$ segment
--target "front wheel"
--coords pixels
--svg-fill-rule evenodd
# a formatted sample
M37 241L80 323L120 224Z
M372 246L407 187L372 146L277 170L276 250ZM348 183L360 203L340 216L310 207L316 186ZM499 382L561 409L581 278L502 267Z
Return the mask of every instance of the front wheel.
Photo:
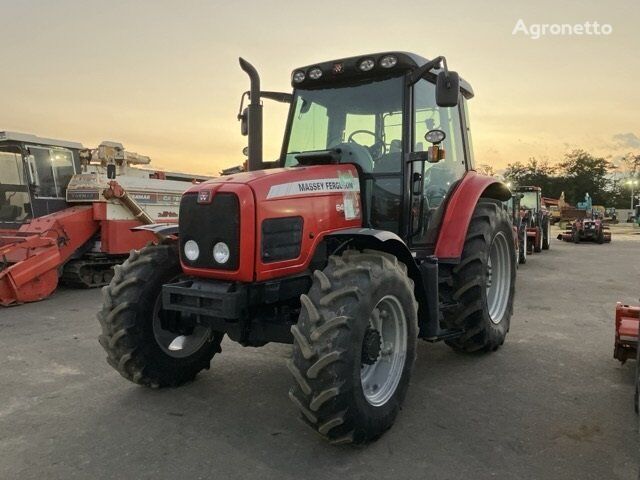
M408 276L406 266L390 254L367 250L363 252L349 250L340 256L330 256L327 268L314 272L314 281L308 295L301 295L302 307L298 323L291 328L294 340L293 355L288 365L296 381L290 392L290 398L302 413L302 418L314 429L333 443L366 443L376 439L392 426L405 396L415 356L417 333L417 303L414 296L413 283Z
M177 386L194 379L198 372L209 367L212 357L220 351L220 345L223 335L200 325L185 325L180 322L180 318L162 309L162 286L180 276L181 270L177 251L173 245L150 245L139 251L133 251L128 259L120 266L116 268L114 277L110 284L103 289L104 299L102 309L97 315L103 331L98 340L107 353L107 362L125 378L135 383L152 387Z
M527 254L528 250L527 239L526 231L525 231L519 246L519 250L518 263L521 264L525 264L527 260Z
M457 303L457 308L447 311L444 318L448 328L458 329L464 332L460 337L445 342L454 349L468 352L497 350L504 342L509 327L513 309L516 270L514 262L512 234L508 216L495 200L481 199L476 207L469 226L460 263L452 268L452 300Z

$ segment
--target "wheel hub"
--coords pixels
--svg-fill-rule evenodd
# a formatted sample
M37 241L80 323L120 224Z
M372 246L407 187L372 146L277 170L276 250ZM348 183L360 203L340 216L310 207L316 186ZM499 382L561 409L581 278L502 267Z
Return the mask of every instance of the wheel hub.
M381 349L381 336L378 330L369 327L366 331L364 337L361 358L362 365L372 365L376 362L380 355Z

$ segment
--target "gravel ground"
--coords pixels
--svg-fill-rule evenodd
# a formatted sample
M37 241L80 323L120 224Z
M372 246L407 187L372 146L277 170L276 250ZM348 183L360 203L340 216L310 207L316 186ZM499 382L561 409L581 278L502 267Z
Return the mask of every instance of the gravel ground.
M418 358L405 406L393 429L375 444L362 448L328 446L298 420L287 396L290 379L284 362L291 347L273 344L261 349L245 348L227 341L209 371L181 389L153 391L128 383L107 365L97 339L99 328L94 316L100 301L100 291L60 290L47 301L0 310L0 342L3 359L0 374L0 479L142 478L279 478L510 479L630 479L638 477L638 419L632 410L634 361L622 366L612 358L615 301L638 303L640 235L615 234L611 245L563 243L553 239L551 251L533 256L519 269L515 313L505 346L491 356L458 355L442 344L419 343Z

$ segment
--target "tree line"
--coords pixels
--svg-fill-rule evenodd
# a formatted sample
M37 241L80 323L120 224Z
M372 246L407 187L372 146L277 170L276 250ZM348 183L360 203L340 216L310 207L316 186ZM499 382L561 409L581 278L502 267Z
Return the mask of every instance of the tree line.
M595 156L583 150L573 150L565 155L563 160L555 165L550 165L548 161L531 158L525 163L517 162L509 164L503 174L506 181L518 185L541 186L544 197L559 198L563 191L565 195L565 200L574 205L578 202L583 201L586 193L591 196L595 205L603 205L607 207L630 208L630 186L627 181L640 178L640 154L629 154L623 157L624 175L613 176L612 174L616 168L613 163L602 157ZM494 175L493 167L486 165L482 165L477 169L485 174ZM634 189L638 193L640 185L635 185Z

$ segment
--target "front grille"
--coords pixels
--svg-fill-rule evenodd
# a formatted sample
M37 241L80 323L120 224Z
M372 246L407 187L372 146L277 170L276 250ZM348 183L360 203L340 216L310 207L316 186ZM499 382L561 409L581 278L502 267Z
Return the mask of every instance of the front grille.
M201 268L207 268L223 270L236 270L239 265L240 215L238 197L232 193L217 193L210 204L197 204L197 194L187 194L182 197L179 216L181 254L182 260L186 265ZM218 264L213 257L213 246L220 241L229 245L230 259L224 264ZM183 255L184 243L193 239L199 246L200 256L194 261L189 260Z
M262 222L262 259L264 263L294 259L300 255L303 226L303 218L298 216L296 217L288 217L267 219Z

